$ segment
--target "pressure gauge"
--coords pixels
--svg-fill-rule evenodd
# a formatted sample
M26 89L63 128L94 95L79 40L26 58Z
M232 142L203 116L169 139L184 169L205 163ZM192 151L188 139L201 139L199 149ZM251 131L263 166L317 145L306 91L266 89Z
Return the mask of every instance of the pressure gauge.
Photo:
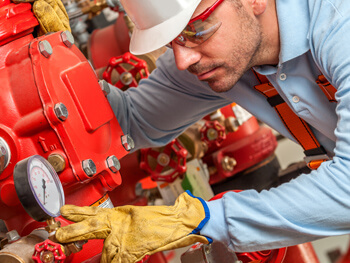
M17 163L14 169L14 174L13 174L16 192L25 210L31 217L37 221L44 221L52 217L56 217L60 215L60 209L64 204L65 202L63 189L61 183L57 174L49 162L44 158L38 155L34 155Z

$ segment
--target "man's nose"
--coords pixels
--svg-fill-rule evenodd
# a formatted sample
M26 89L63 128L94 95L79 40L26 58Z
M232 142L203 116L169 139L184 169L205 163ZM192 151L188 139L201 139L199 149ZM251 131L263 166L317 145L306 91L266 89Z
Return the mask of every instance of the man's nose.
M201 57L201 56L200 52L199 52L194 49L189 48L173 43L173 48L175 59L176 64L178 69L181 70L185 70L190 66L200 61Z

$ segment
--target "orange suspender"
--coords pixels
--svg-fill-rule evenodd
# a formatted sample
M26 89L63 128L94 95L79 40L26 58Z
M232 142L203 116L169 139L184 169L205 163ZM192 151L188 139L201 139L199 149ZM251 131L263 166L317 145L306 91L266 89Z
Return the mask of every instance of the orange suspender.
M336 102L335 95L336 91L337 91L324 76L325 75L320 75L316 81L316 82L321 89L324 93L330 102Z
M270 105L275 109L284 124L293 137L294 137L304 150L304 154L306 155L305 160L310 169L317 169L323 161L329 160L325 150L320 144L312 132L308 124L304 120L297 116L279 94L266 77L257 73L253 69L253 72L260 84L255 86L254 88L265 96ZM336 102L334 95L336 90L327 80L322 74L316 81L316 82L325 94L330 102Z

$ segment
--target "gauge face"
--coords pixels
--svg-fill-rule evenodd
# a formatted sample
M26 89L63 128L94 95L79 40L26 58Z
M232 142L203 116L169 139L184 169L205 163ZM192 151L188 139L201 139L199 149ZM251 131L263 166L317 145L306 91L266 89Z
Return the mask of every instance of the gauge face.
M48 161L39 155L34 155L17 163L17 164L14 170L14 181L17 194L23 206L31 217L38 221L42 221L52 217L56 217L60 215L60 209L64 204L64 192L61 183L57 174Z
M38 158L33 158L29 164L28 162L28 173L30 185L37 201L42 208L50 215L54 217L60 215L60 208L63 204L62 203L62 190L59 186L56 178L57 174L47 167L46 161L44 162Z

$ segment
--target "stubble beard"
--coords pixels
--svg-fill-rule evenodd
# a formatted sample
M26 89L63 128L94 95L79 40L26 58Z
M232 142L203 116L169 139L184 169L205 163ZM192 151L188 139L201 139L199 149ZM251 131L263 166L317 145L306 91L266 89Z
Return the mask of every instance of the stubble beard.
M220 68L224 71L224 75L217 79L215 78L206 80L208 84L212 90L218 93L226 92L232 89L237 82L241 79L245 72L249 70L256 65L255 61L259 59L257 58L262 51L262 39L263 39L261 27L259 23L251 17L248 14L243 8L240 13L242 33L243 31L247 34L242 34L241 39L240 50L234 50L230 52L228 58L224 60L228 62L221 63ZM217 65L211 65L213 69Z

